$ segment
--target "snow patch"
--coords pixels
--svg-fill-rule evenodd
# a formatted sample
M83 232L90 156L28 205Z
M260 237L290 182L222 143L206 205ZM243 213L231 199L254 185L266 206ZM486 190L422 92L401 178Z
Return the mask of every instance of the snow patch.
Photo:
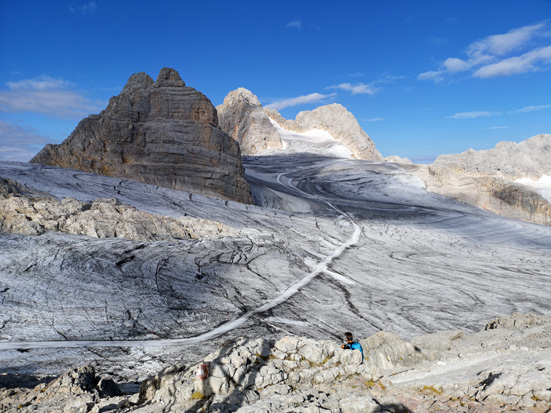
M530 178L524 178L514 181L521 184L526 185L538 191L545 199L551 203L551 176L543 175L538 181L534 180Z
M294 320L293 320L277 317L267 317L264 321L270 322L300 326L307 326L311 323Z
M342 158L353 158L353 153L344 145L340 141L336 139L327 131L320 129L314 129L301 133L288 130L282 127L271 118L270 121L280 136L283 144L283 149L287 152L297 153L300 152L306 152L327 155Z

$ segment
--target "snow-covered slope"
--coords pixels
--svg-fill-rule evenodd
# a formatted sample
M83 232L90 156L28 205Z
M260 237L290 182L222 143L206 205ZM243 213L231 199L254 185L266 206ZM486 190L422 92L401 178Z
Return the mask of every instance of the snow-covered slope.
M530 187L536 190L546 199L551 203L551 176L545 175L536 180L529 178L522 178L515 181L516 182Z

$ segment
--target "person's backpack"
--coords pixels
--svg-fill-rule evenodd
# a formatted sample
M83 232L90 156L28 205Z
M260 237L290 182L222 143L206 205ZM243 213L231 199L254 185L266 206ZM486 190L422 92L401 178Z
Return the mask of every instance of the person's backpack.
M351 350L359 350L362 356L362 363L364 358L363 352L363 349L360 343L356 342L355 342L349 345Z

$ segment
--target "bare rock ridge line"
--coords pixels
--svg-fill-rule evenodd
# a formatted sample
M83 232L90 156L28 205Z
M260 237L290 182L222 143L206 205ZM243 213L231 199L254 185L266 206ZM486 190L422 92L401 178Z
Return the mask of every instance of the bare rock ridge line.
M319 107L311 111L300 112L294 120L286 120L275 109L263 108L255 94L244 88L240 88L229 93L224 100L224 104L217 106L221 128L240 144L243 155L257 155L268 149L280 149L284 146L277 131L270 121L270 118L285 129L296 132L305 132L315 129L320 129L326 131L350 150L355 158L367 160L383 160L370 137L364 132L352 114L340 104L332 104Z
M155 82L143 72L132 75L119 95L111 98L107 107L98 115L92 115L82 120L68 138L59 145L47 145L30 162L81 170L111 176L131 179L146 183L247 203L253 203L241 162L239 145L219 128L217 112L208 98L200 92L186 85L174 69L162 68Z
M475 151L471 149L460 154L440 155L433 164L428 166L416 165L409 169L427 182L427 189L433 192L460 200L500 215L544 225L551 225L551 202L534 189L515 181L521 178L528 178L536 180L545 176L551 176L551 134L537 135L519 143L509 142L499 142L494 149Z

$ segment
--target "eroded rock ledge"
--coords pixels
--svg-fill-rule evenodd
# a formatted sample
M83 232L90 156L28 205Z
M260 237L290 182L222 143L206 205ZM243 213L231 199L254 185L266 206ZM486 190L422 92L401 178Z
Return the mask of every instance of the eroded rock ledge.
M40 235L48 231L57 231L75 235L85 235L97 238L123 238L141 241L210 238L238 235L238 231L226 225L208 220L189 217L174 218L142 212L113 198L109 199L97 199L91 202L83 202L70 198L64 198L60 201L50 196L45 196L36 191L0 177L0 232L30 235Z

